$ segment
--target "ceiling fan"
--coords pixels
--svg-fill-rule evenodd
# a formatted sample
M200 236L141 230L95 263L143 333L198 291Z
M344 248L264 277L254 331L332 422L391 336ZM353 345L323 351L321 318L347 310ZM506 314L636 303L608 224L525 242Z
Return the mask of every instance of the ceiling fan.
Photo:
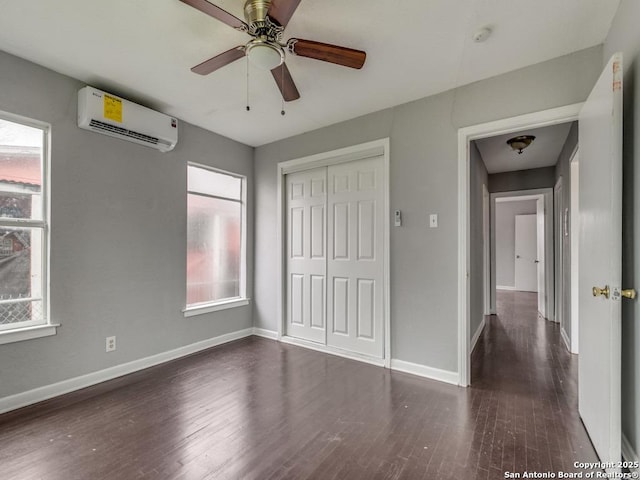
M364 51L308 40L292 38L283 43L282 39L284 30L298 6L301 0L246 0L244 7L245 22L206 0L179 0L197 9L240 31L245 32L253 37L247 44L235 47L209 59L192 68L193 72L202 75L206 75L247 55L252 63L260 68L270 70L285 101L289 102L301 97L285 63L286 53L293 54L358 69L362 68L366 58Z

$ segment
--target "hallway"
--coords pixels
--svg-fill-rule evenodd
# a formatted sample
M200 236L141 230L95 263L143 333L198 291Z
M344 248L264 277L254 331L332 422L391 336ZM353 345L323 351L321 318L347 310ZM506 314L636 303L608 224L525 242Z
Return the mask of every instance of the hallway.
M536 293L509 291L497 291L497 315L486 318L486 325L472 356L472 391L480 394L487 406L479 408L475 431L480 432L483 423L485 428L482 452L478 465L483 468L487 464L495 467L501 463L503 471L515 463L515 471L572 471L573 461L596 462L597 457L579 417L577 409L578 395L578 357L569 353L561 338L559 325L538 317ZM494 445L490 450L485 450L485 443ZM490 455L493 461L488 461L484 454Z
M573 461L589 462L597 460L576 411L577 359L567 353L555 324L536 318L535 294L499 293L498 315L490 318L473 356L473 386L466 389L257 337L240 340L33 406L0 416L0 459L3 480L94 480L118 478L124 480L279 479L360 480L380 479L432 480L453 479L503 479L507 472L575 471Z

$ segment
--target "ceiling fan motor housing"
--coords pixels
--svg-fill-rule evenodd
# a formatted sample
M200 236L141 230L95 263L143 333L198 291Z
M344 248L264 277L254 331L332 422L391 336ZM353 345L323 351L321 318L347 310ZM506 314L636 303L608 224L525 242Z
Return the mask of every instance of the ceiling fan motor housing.
M259 37L272 42L279 42L282 38L284 28L273 21L267 14L272 0L247 0L244 7L245 18L249 28L248 33L253 36Z
M251 24L255 22L264 22L267 16L267 14L271 1L269 0L247 0L244 7L244 12L247 23Z

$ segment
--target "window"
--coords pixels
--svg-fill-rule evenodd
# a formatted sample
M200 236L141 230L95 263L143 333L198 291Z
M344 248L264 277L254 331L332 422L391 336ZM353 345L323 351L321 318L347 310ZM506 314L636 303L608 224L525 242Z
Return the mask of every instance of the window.
M0 114L0 344L55 333L53 326L49 324L47 294L48 212L47 205L47 145L48 127L36 123ZM51 331L24 336L25 330L39 330L33 327L51 327ZM22 332L16 338L15 332Z
M187 285L185 314L203 313L225 307L247 304L245 288L245 276L246 178L240 176L189 163L188 167L187 222Z

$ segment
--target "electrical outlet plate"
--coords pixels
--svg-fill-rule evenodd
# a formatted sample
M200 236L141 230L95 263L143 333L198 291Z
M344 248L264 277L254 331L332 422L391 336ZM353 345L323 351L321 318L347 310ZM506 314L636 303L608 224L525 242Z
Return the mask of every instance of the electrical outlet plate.
M106 352L111 352L116 350L116 339L115 335L110 337L106 337Z

